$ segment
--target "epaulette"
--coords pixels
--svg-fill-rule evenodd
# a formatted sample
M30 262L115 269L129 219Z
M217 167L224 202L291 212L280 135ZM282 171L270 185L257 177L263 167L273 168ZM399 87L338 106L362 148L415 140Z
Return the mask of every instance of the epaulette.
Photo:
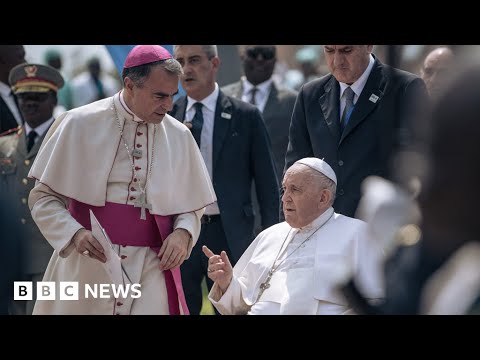
M2 133L0 133L0 137L2 137L13 133L17 133L17 135L20 135L23 131L23 129L21 125L18 125L20 126L8 130Z

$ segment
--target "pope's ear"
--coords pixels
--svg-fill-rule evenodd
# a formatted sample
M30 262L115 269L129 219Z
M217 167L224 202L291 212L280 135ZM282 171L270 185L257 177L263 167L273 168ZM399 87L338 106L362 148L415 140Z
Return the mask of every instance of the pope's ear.
M322 206L322 207L331 202L332 195L331 191L327 189L323 189L321 193L320 204L318 205Z

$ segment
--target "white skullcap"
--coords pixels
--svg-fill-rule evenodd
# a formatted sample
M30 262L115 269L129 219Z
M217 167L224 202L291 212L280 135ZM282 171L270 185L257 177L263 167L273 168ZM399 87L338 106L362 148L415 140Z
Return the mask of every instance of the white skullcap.
M307 158L304 158L299 160L294 163L297 164L302 164L307 166L318 172L322 173L324 175L328 178L332 180L336 185L337 183L337 179L334 171L326 162L321 159L311 157Z

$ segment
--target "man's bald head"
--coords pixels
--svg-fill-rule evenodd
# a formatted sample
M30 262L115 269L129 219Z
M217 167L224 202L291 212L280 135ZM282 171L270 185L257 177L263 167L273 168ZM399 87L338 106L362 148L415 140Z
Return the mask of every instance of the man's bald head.
M446 47L441 47L435 49L428 54L424 61L423 68L421 74L422 78L425 82L428 90L431 96L435 97L444 90L445 84L452 72L452 67L454 64L455 57L451 49Z

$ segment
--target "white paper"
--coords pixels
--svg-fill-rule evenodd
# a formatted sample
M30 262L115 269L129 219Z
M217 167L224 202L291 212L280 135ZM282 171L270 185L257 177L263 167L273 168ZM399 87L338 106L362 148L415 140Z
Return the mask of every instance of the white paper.
M92 234L102 246L104 250L104 254L106 257L106 263L103 263L104 266L111 279L112 283L118 285L127 284L131 283L129 279L122 266L121 260L119 256L116 252L114 248L112 243L107 234L91 210L90 211L90 218L91 222Z

